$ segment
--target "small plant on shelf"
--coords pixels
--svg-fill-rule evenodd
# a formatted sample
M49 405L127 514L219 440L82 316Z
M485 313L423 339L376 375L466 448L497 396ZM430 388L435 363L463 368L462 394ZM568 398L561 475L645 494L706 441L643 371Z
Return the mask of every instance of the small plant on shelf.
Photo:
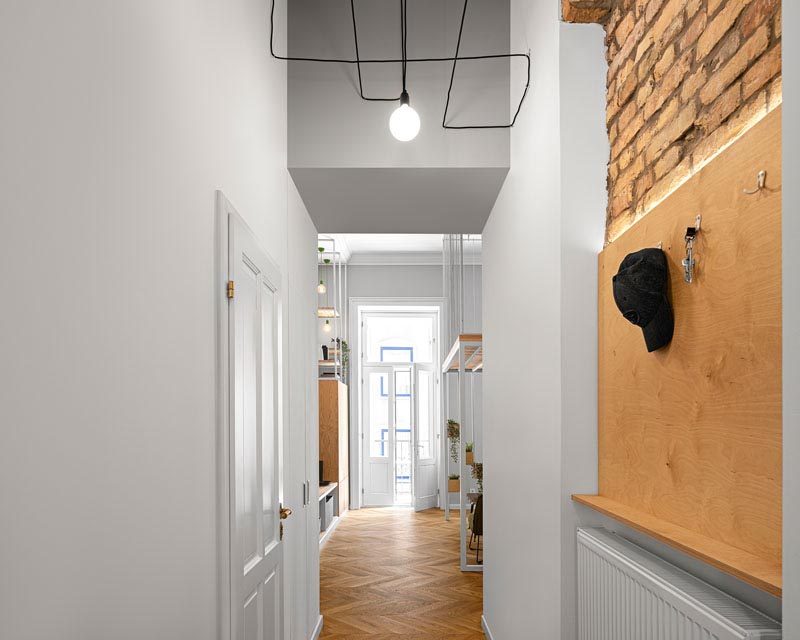
M474 442L468 442L465 444L466 458L466 465L470 465L474 464Z
M483 492L483 463L477 462L472 465L472 476L476 481L478 488L478 492L482 494Z
M450 474L448 478L448 492L460 492L460 476L457 474Z
M458 462L458 445L460 438L460 424L452 419L448 419L447 424L447 435L449 442L451 459L455 462Z

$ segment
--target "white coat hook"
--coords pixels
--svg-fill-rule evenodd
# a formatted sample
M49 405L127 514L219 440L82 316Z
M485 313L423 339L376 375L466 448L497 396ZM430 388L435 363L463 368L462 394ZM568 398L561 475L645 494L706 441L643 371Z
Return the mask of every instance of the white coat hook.
M749 195L753 195L764 189L765 185L766 175L766 171L762 170L757 174L757 187L754 189L744 189L742 193Z
M686 256L682 263L684 270L684 281L689 284L693 282L694 268L696 263L693 251L693 246L695 239L701 228L701 216L697 215L695 219L695 226L687 228L685 237L686 251Z

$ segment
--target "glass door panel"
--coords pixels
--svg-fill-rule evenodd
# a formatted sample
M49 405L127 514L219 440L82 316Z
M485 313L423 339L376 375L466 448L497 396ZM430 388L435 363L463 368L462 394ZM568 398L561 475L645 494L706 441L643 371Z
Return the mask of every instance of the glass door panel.
M365 367L363 372L362 393L362 414L364 427L363 466L363 506L388 506L394 504L394 494L393 471L395 454L394 437L394 394L395 384L394 373L391 367Z
M405 504L410 505L412 501L412 457L411 453L412 413L412 381L410 369L395 369L395 449L394 472L395 504Z

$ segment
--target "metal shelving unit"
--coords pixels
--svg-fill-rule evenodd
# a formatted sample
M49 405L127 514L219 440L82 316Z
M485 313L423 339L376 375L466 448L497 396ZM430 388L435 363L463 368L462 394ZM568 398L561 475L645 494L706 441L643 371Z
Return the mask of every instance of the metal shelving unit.
M347 342L348 321L347 316L347 264L343 259L342 252L337 250L335 238L319 235L318 241L318 279L326 284L325 294L319 294L317 313L321 330L328 323L331 328L329 333L322 333L334 341L326 343L329 348L338 349L337 353L325 360L318 360L319 378L329 379L334 378L347 383L348 373L341 356L342 342Z

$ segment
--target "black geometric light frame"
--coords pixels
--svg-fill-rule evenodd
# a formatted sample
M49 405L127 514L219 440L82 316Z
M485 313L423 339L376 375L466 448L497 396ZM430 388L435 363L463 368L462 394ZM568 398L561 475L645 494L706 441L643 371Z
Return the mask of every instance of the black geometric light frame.
M376 64L401 63L403 92L405 94L406 74L406 67L408 63L442 62L447 61L453 62L442 121L442 128L455 130L472 129L502 129L514 127L530 85L530 72L531 62L529 53L492 54L472 56L459 56L466 13L469 0L464 1L455 53L453 57L411 58L407 57L407 0L399 0L401 21L401 59L361 59L359 54L358 35L354 0L350 0L355 52L355 59L338 58L291 57L277 54L274 49L274 22L275 0L272 0L270 16L270 54L278 60L326 63L355 64L358 70L359 96L366 101L396 102L401 100L401 96L395 97L370 97L364 95L361 71L361 64ZM511 122L506 124L488 124L454 125L446 123L456 67L458 60L486 60L503 58L524 58L526 62L526 82L519 102Z

